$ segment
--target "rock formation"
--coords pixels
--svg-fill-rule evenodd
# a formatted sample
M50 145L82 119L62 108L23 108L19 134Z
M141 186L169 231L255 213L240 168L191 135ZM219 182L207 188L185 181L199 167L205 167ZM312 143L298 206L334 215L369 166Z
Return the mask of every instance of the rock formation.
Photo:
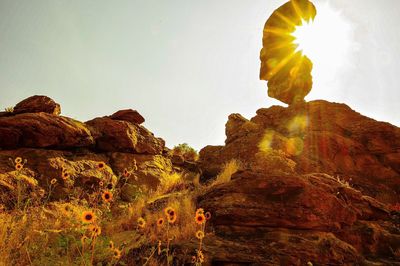
M230 116L226 126L226 146L207 146L200 151L201 163L205 178L216 175L221 169L225 163L232 159L238 159L251 168L263 153L283 151L287 160L291 160L295 165L293 171L288 173L306 173L321 172L336 176L350 183L365 194L376 198L387 203L393 203L398 201L400 190L400 129L385 122L379 122L361 115L343 104L337 104L320 100L310 102L304 105L287 107L275 106L268 108L259 109L256 116L248 120L236 114ZM265 166L270 171L277 171L269 166Z
M69 262L82 264L90 249L90 265L138 265L158 256L158 261L172 261L171 265L187 265L190 259L200 260L206 265L400 265L400 128L363 116L343 104L320 101L302 102L312 87L311 60L295 50L290 33L303 20L313 19L316 14L315 7L307 0L292 0L276 10L266 23L264 31L260 78L268 81L268 95L288 104L288 107L275 106L259 109L255 117L247 119L239 114L230 115L226 124L226 145L204 147L197 162L166 148L164 140L156 137L141 124L146 120L134 109L121 110L109 116L95 118L84 123L60 115L60 105L45 96L32 96L17 104L14 108L0 114L0 214L8 219L7 226L0 227L1 244L10 246L8 254L0 247L2 253L12 265L46 265ZM103 228L94 223L96 212L88 211L78 213L80 220L74 216L73 223L63 229L61 220L72 215L70 206L89 205L103 215ZM35 224L53 221L60 229L34 228L29 236L26 222L30 217L29 205L40 211ZM164 211L168 218L165 240L160 226L160 210L173 202L182 209ZM167 180L171 186L164 190L160 189L163 178L177 173L188 173L199 178ZM211 213L200 222L192 216L193 203ZM143 190L158 190L153 198L138 197ZM32 264L29 248L34 253L40 253ZM95 251L96 237L102 249ZM101 227L108 235L101 239ZM77 251L77 260L68 253ZM42 253L53 260L43 261ZM23 226L16 230L19 217ZM120 251L116 246L124 248L124 259ZM47 242L51 233L55 242ZM10 235L14 235L14 242L9 243ZM25 260L20 260L21 254L27 254ZM147 215L149 227L142 217ZM90 233L90 246L86 245ZM58 246L52 250L51 243ZM60 252L68 255L58 257ZM71 235L68 239L67 227Z
M10 191L15 190L19 181L27 182L26 195L41 195L46 192L52 179L56 179L57 185L53 186L50 201L65 201L101 190L100 183L116 188L120 196L113 206L135 202L138 196L138 189L156 189L164 175L178 171L182 172L201 173L202 186L196 191L194 182L173 188L178 190L149 202L150 209L165 205L169 196L192 195L198 206L210 211L212 216L203 243L203 250L206 255L204 265L311 265L400 265L400 213L398 208L400 188L400 129L390 124L373 120L354 111L344 104L332 103L320 100L287 107L275 106L259 109L255 117L247 119L239 114L230 114L226 127L225 146L207 146L201 150L199 162L188 162L180 155L172 156L162 139L156 137L141 124L143 120L137 111L123 110L110 116L96 118L84 123L62 116L46 108L32 108L30 112L3 114L0 119L0 205L11 211L16 200L7 196ZM187 262L187 251L198 248L198 241L192 239L173 241L174 262ZM234 160L240 167L227 181L212 185L207 185ZM145 246L128 252L124 261L129 265L137 265L140 253L151 248ZM26 159L24 168L16 180L14 164L9 159L17 157ZM127 242L126 238L132 231L112 236L121 243ZM38 99L32 97L23 101L25 106L33 106L29 99ZM132 228L132 221L124 221L126 228ZM68 173L68 180L62 177Z
M274 11L265 24L263 34L263 47L260 53L261 66L260 73L260 80L268 80L268 95L285 103L290 104L303 101L305 96L310 92L312 85L312 78L311 73L312 67L312 63L308 57L303 55L301 51L296 51L297 46L293 43L294 37L290 34L295 31L295 27L301 25L302 21L308 21L316 16L316 10L313 4L307 0L291 0Z
M130 110L122 110L117 112L109 117L96 118L85 123L60 115L60 106L51 99L45 96L32 96L15 105L14 112L0 115L0 175L6 174L15 169L8 158L22 157L27 160L26 168L32 170L27 175L33 177L39 181L39 186L46 188L53 177L59 180L52 197L56 199L63 199L77 187L92 190L99 182L115 184L116 177L128 170L130 174L128 180L121 189L123 199L127 201L133 201L138 186L155 189L159 183L161 174L173 172L173 167L170 157L165 154L165 142L160 138L156 138L153 134L140 124L144 122L144 118L136 111ZM7 187L12 186L12 182L6 182L6 176L2 176L0 184L1 191L7 193ZM66 170L74 184L64 182L62 176L62 169ZM108 165L103 169L96 169L100 161Z
M216 186L199 197L198 205L212 211L215 236L205 244L219 265L307 265L308 261L315 265L398 265L400 258L400 215L389 207L400 201L400 128L362 116L345 105L323 101L313 101L306 104L286 107L274 106L258 110L257 115L249 120L238 114L230 115L226 127L226 140L224 146L207 146L200 151L200 164L205 182L215 177L230 160L241 160L241 170L233 175L230 182Z

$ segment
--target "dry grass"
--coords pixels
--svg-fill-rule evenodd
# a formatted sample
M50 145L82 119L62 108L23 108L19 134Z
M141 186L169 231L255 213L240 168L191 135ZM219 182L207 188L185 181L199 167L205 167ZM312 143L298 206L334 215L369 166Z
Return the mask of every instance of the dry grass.
M350 186L349 180L348 182L346 179L339 178L341 177L337 175L337 176L334 177L334 178L342 187L351 188L351 184Z
M14 107L7 107L3 110L5 110L5 112L12 113L14 112Z
M98 265L114 265L127 259L128 254L139 250L138 256L139 264L154 265L165 265L168 259L171 265L173 255L170 251L176 242L193 241L198 228L194 218L196 209L194 198L196 193L187 189L189 181L182 177L181 173L162 174L160 186L154 191L144 191L133 203L125 203L119 200L120 187L116 186L107 190L112 196L112 200L108 201L104 198L105 184L98 184L96 189L90 189L90 192L81 187L75 187L68 202L57 201L49 202L49 196L54 188L60 181L49 182L49 187L41 188L29 169L24 168L0 175L0 189L3 189L0 205L0 265ZM69 173L68 178L74 178L75 174L69 164L61 162L60 171ZM176 215L174 221L169 223L165 211L166 206L174 209ZM109 167L105 165L99 170L98 162L89 169L85 167L84 171L100 171L104 173L109 171ZM94 220L87 220L83 218L86 211L94 215ZM158 222L160 218L164 219L164 225L159 227ZM41 195L34 194L45 189ZM118 180L113 180L112 184L118 184ZM113 247L109 248L111 240Z
M233 174L234 174L241 169L242 165L241 162L235 159L232 159L224 165L221 171L217 176L215 180L215 181L212 182L211 185L212 186L229 182L230 181Z
M159 185L157 193L160 194L164 194L169 193L175 190L180 188L185 182L183 178L181 173L174 172L172 173L162 173L160 177L160 185Z

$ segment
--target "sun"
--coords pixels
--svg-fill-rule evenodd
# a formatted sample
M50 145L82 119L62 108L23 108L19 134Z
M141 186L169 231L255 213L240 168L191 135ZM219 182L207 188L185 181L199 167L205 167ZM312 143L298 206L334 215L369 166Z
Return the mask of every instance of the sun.
M291 35L295 38L294 42L300 52L310 58L313 63L313 69L314 85L324 85L335 79L335 74L339 71L347 67L350 63L351 54L354 44L352 33L352 24L344 17L340 11L330 6L328 2L316 3L317 14L314 20L306 21L302 20L302 25L296 27L294 32Z

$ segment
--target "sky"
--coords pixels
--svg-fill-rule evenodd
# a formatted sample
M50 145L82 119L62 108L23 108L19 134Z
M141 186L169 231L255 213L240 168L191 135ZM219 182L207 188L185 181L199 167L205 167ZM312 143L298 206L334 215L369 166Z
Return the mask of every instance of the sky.
M109 115L121 109L131 108L139 111L146 119L144 126L166 141L167 146L171 148L180 143L187 143L198 150L207 145L219 145L225 142L225 124L230 113L239 113L248 118L253 117L257 109L284 104L267 96L267 82L259 80L259 54L264 24L272 12L286 1L276 0L133 0L129 1L87 0L0 0L0 109L9 107L32 95L48 95L61 105L62 115L85 121L100 116ZM362 114L400 127L400 90L398 81L400 77L400 35L398 31L400 4L399 0L330 0L328 4L340 14L350 28L349 37L351 41L346 64L338 71L324 73L327 78L322 81L314 76L314 87L305 100L322 99L346 104ZM315 0L315 4L323 4L325 0Z

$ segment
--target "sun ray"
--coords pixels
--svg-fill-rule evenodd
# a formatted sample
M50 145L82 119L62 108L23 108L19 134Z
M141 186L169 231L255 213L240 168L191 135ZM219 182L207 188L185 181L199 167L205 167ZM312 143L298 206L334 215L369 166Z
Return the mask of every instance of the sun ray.
M301 65L304 59L304 58L302 55L298 61L297 59L296 65L290 70L290 74L289 72L291 78L290 79L289 83L289 87L292 87L293 86L293 82L295 82L297 77L297 74L299 70L299 68ZM292 72L293 70L293 74Z
M268 73L268 77L271 78L277 74L297 53L295 52L291 52L293 53L288 54L285 58L280 61L277 66L276 66Z
M292 39L291 39L286 42L278 42L270 46L269 51L272 52L279 49L293 47L297 47L297 45L293 43L294 38Z
M290 36L291 34L288 30L276 27L270 27L266 29L264 29L264 32L272 33L277 35L286 36Z
M281 13L280 12L276 12L277 16L283 21L287 24L291 26L291 27L295 27L296 25L294 21L292 21L292 20Z
M297 15L297 18L301 19L302 17L303 19L303 14L301 10L297 4L295 0L291 0L292 6L294 10Z
M308 23L310 19L313 21L315 17L309 15L312 14L313 10L314 7L312 5L308 5L308 12L306 20Z

